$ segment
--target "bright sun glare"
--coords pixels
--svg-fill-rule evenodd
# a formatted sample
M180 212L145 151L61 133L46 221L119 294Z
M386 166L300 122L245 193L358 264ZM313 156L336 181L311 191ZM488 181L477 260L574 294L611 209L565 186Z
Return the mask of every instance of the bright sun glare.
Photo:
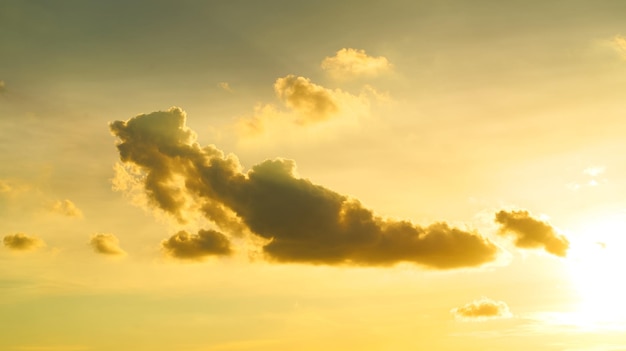
M609 218L591 222L582 228L578 240L572 242L570 253L570 271L572 281L580 298L578 307L569 322L583 328L596 329L626 329L626 305L623 300L626 295L626 282L623 278L622 270L626 267L626 218Z

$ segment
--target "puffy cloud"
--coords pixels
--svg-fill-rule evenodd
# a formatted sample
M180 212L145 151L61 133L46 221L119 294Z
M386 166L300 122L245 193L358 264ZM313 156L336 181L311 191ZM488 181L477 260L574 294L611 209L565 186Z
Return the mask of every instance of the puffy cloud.
M510 234L514 237L516 246L522 248L544 248L547 252L557 256L565 257L570 243L566 237L557 233L555 229L549 224L543 221L533 218L528 211L521 210L517 211L506 211L502 210L497 213L495 217L495 221L500 224L499 234L504 235Z
M452 308L451 313L457 318L463 320L482 320L498 318L508 318L512 316L508 306L505 302L493 300L486 298L481 298L481 299L473 301L457 308Z
M232 252L229 239L223 234L217 231L211 230L201 230L196 234L190 234L185 231L180 231L168 239L162 242L162 246L165 251L172 256L181 259L199 260L212 255L230 255Z
M96 253L113 256L122 256L127 254L119 245L119 240L115 235L111 234L96 234L91 237L89 244Z
M59 200L54 203L51 208L53 212L66 216L71 217L75 217L80 218L83 216L82 211L71 201L67 199L63 200Z
M348 78L365 75L370 76L374 76L391 70L392 66L388 59L382 56L374 57L367 55L364 50L359 50L351 48L344 48L336 52L335 56L325 58L321 64L322 69L326 70L334 77L339 79Z
M274 89L278 97L284 102L286 106L301 114L304 117L299 121L303 123L324 120L338 112L339 108L335 92L313 83L307 78L288 75L288 76L277 79L274 85Z
M318 139L321 132L325 135L334 130L358 125L359 119L370 116L372 104L376 102L389 102L389 97L385 94L379 92L367 84L357 95L338 89L331 89L315 84L308 78L292 75L288 75L277 79L274 85L275 94L279 99L283 106L276 104L261 104L255 107L254 114L250 117L241 118L237 126L239 131L247 137L272 136L279 136L291 135L295 132L306 133L307 129L313 133L312 137ZM307 128L294 129L294 125ZM298 139L304 135L298 134Z
M263 251L269 259L285 262L304 262L318 264L390 265L400 262L411 262L435 269L447 269L482 265L495 259L499 250L492 242L476 233L451 227L443 222L424 227L405 221L384 220L356 201L295 175L295 162L279 159L265 161L245 173L234 154L226 156L214 146L201 147L195 140L195 134L185 126L185 113L177 107L169 110L140 115L125 121L116 121L110 124L111 132L120 139L117 145L122 162L131 164L142 170L143 174L138 177L151 204L181 220L186 208L200 208L203 214L226 232L232 231L232 224L242 225L259 238L264 239ZM205 245L214 248L213 242L204 245L207 236L213 239L219 237L216 233L194 236L181 232L163 243L164 248L174 255L185 257L204 252Z
M19 251L28 251L35 250L41 247L45 246L44 241L36 237L32 236L22 233L15 233L17 234L7 235L3 238L3 244L8 248L12 250Z

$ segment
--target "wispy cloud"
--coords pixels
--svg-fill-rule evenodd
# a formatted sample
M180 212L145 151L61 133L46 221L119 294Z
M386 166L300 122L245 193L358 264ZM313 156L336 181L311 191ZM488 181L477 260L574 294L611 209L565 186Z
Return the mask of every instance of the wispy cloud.
M614 49L625 59L626 59L626 40L625 36L617 35L612 39L611 44L612 44Z
M71 200L66 199L64 200L59 200L54 202L51 208L52 211L65 216L70 217L82 218L83 216L82 212Z

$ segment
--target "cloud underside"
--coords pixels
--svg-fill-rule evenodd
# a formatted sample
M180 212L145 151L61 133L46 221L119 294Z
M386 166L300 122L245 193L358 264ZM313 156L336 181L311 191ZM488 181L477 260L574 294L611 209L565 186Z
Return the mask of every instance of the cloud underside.
M213 230L201 230L196 234L190 234L185 231L180 231L168 239L162 242L162 247L166 253L176 258L182 259L201 260L209 256L220 255L230 255L232 251L228 237L221 233Z
M511 316L511 313L508 306L505 302L492 300L487 298L483 298L478 300L473 301L462 306L451 310L452 314L459 319L464 320L480 320L500 318L507 318Z
M375 76L391 70L393 65L383 56L373 57L366 54L364 50L359 50L351 48L344 48L336 52L335 56L325 58L322 62L321 67L328 72L334 77L339 79L352 78L360 76Z
M22 233L15 233L17 234L7 235L3 239L3 244L11 250L18 251L32 251L45 246L45 243L39 238Z
M298 262L320 264L390 265L400 262L411 262L432 268L445 269L482 265L495 259L498 251L492 242L478 234L451 227L445 223L436 223L424 228L405 221L384 220L376 216L357 201L294 175L295 163L289 160L277 159L264 161L245 173L234 155L226 156L214 146L201 147L196 141L196 134L185 126L185 113L178 107L169 110L140 115L125 121L114 121L109 127L119 141L117 146L122 163L140 168L143 174L138 178L151 204L184 222L190 211L199 211L229 235L243 228L264 240L263 252L269 259L284 262ZM193 256L203 248L202 237L179 233L162 245L174 255Z
M531 249L542 248L547 252L560 257L565 257L570 244L566 237L557 233L555 229L549 224L543 221L533 218L528 211L521 210L517 211L503 211L497 213L495 219L496 223L500 224L499 234L513 236L515 245L521 248Z
M112 234L96 234L91 237L91 239L89 243L95 252L101 254L111 256L123 256L127 254L120 246L118 238Z

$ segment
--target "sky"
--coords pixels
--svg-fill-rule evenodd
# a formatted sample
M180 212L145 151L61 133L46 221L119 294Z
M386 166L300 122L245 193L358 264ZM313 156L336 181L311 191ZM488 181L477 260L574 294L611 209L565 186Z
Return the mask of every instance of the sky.
M173 1L4 0L0 4L0 349L10 351L132 351L433 350L626 351L626 286L621 282L620 269L626 265L626 181L625 103L626 79L626 4L622 1L459 1Z

